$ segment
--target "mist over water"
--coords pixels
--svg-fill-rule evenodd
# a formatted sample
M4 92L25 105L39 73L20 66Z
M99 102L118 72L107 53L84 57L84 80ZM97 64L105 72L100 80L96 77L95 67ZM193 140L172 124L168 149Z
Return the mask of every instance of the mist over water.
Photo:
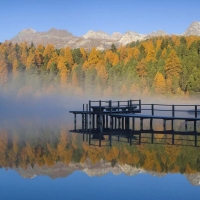
M193 99L178 97L151 96L135 95L130 94L125 96L119 94L119 96L104 95L88 94L87 91L79 94L65 93L54 92L46 94L38 85L33 86L36 88L32 92L28 91L20 95L19 96L18 84L13 83L7 86L9 88L6 92L2 90L0 92L0 126L12 127L13 126L15 127L24 126L28 124L32 124L34 126L59 126L63 125L71 127L73 126L73 115L68 112L71 110L83 110L83 104L87 105L89 100L100 100L104 101L111 100L115 101L124 100L136 100L141 99L142 104L168 104L172 105L180 104L185 105L198 104L200 99ZM193 115L195 114L193 112L194 108L189 106L188 109L191 112L184 112L184 116ZM167 112L157 111L156 110L155 115L171 115L171 111ZM150 111L142 111L146 114L150 114ZM183 116L183 112L179 112L178 115ZM171 107L166 107L167 109L171 109ZM162 105L158 108L161 109Z

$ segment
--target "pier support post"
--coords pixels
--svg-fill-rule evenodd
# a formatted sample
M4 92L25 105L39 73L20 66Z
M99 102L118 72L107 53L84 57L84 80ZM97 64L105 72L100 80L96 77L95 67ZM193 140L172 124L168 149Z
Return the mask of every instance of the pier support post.
M128 130L129 130L129 117L125 117L125 129Z
M134 132L135 128L135 118L133 116L132 121L132 129Z
M163 119L163 130L166 131L166 121L167 120Z
M189 131L188 130L188 129L187 126L188 128L187 124L187 120L185 120L185 132Z
M92 128L94 131L95 127L95 116L96 115L92 114Z
M153 131L153 118L150 118L150 130Z
M113 129L113 118L114 117L110 116L110 129Z
M74 129L76 132L76 114L74 114Z
M154 104L152 104L151 107L151 113L153 117L154 115Z
M122 117L122 130L124 130L124 117Z
M108 115L106 115L106 128L108 128Z
M143 118L140 118L140 130L143 130Z

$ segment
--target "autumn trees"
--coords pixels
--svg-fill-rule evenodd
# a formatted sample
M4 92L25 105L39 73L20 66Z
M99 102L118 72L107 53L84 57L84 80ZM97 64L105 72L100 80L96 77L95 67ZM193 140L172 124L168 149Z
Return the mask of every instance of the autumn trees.
M72 49L68 47L57 49L50 44L45 47L41 45L35 46L33 44L29 45L25 42L20 44L14 44L7 42L0 44L0 84L2 88L7 89L9 85L17 85L18 90L23 91L25 87L29 90L47 92L53 91L65 93L89 93L95 95L99 94L102 95L112 95L117 96L121 94L125 95L140 94L154 94L171 95L183 93L196 94L200 92L200 84L198 81L198 75L200 68L200 38L196 36L178 37L180 36L166 36L162 37L156 37L138 42L134 42L126 46L119 46L111 45L110 49L103 51L93 48L89 51L82 48Z

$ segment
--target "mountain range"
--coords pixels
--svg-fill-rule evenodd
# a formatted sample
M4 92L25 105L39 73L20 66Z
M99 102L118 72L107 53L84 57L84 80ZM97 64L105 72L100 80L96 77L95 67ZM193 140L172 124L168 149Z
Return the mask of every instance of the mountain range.
M100 50L104 50L110 48L111 45L114 44L117 46L121 45L125 45L131 42L136 41L144 40L152 37L169 35L165 31L161 30L147 34L141 34L136 32L130 31L123 33L115 32L111 35L105 32L101 31L94 31L90 30L85 34L79 37L75 36L71 33L66 30L60 30L53 28L46 32L38 32L33 29L29 28L30 29L25 29L20 32L14 37L10 41L14 43L20 43L25 41L29 44L33 42L35 46L36 45L41 44L45 46L48 44L53 44L57 49L62 48L68 46L73 49L82 47L86 49L90 49L94 47ZM182 35L185 36L193 35L200 36L200 22L193 22Z
M101 160L101 161L95 164L92 164L90 160L88 160L84 163L71 163L67 165L63 163L59 162L54 164L55 165L50 167L48 166L40 166L36 165L33 167L30 166L25 169L21 168L22 167L14 168L14 170L18 172L22 177L31 179L38 176L43 175L50 177L53 179L67 177L76 171L81 171L85 173L90 177L95 176L103 176L106 174L110 173L110 172L115 175L124 174L128 176L133 176L139 174L150 174L153 176L162 177L168 174L166 173L159 173L151 171L147 171L141 168L134 167L126 164L124 165L117 164L117 163L113 166L109 163L105 161ZM195 173L197 174L184 174L190 183L193 185L199 186L200 184L200 173Z

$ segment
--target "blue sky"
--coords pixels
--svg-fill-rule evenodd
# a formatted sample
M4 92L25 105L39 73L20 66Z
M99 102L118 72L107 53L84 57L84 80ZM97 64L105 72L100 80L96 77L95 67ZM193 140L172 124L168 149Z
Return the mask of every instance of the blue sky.
M161 29L169 33L179 34L184 32L193 21L200 21L200 11L199 13L200 4L199 0L182 1L170 0L166 1L158 0L109 0L0 0L0 41L2 42L7 39L10 39L23 29L32 28L38 31L46 31L52 28L63 29L67 30L77 36L81 36L90 30L101 30L111 34L116 31L123 33L127 31L135 31L141 33L149 33Z

